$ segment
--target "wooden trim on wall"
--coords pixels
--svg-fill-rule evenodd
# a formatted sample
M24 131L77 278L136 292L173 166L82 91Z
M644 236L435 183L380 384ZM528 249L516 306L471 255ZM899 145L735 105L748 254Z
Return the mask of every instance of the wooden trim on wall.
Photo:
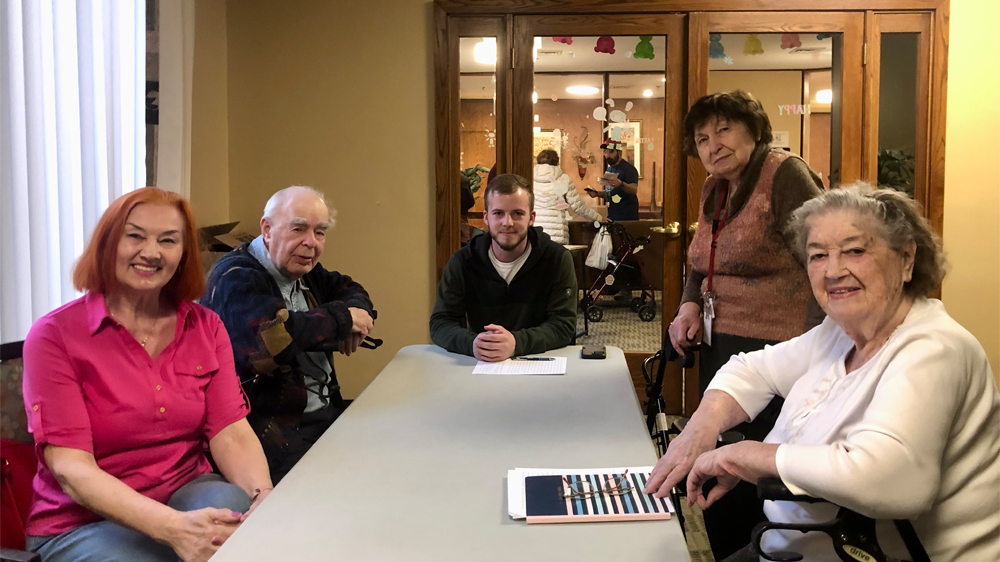
M667 12L764 11L853 11L876 10L888 11L899 10L935 10L946 4L948 0L811 0L807 2L800 0L435 0L435 4L450 14L481 14L486 13L527 15L534 14L570 13L617 14Z
M928 163L929 175L928 184L927 215L932 225L936 228L939 235L943 235L944 188L945 172L946 105L949 32L949 4L945 2L934 13L931 33L933 38L931 49L930 96L928 142Z
M436 278L440 279L444 268L453 252L460 246L460 235L458 221L460 204L456 169L459 158L457 142L460 124L458 103L459 91L459 74L458 59L459 55L458 32L454 25L449 26L449 17L439 5L434 10L435 30L435 133L435 223L437 240L436 249Z

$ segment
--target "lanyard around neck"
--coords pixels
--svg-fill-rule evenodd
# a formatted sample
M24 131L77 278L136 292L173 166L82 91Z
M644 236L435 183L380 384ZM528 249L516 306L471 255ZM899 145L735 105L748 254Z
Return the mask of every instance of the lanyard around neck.
M729 180L720 180L720 187L719 196L712 224L712 236L711 241L708 272L707 273L707 292L712 296L713 286L714 263L717 244L719 233L725 225L728 218L729 210L727 203L728 203ZM722 206L726 206L725 213L722 212ZM720 212L722 216L720 221Z

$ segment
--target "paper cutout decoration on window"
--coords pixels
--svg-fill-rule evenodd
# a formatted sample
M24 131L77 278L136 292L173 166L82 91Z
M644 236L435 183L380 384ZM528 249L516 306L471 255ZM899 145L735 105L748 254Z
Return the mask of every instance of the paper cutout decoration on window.
M594 51L599 53L615 54L615 43L613 37L609 36L602 36L598 38Z
M820 33L816 35L816 39L818 40L822 40L834 37L835 33Z
M647 145L647 150L651 151L654 150L654 144L655 143L651 142Z
M640 36L640 40L635 49L632 58L653 60L655 56L654 52L654 48L651 42L653 36Z
M615 107L615 102L614 100L609 98L609 99L606 100L607 105L610 107Z
M709 59L725 59L725 50L721 40L722 35L719 33L710 33L709 54Z
M764 53L762 44L757 34L748 34L744 45L743 54L748 56L755 55L759 55Z
M598 107L593 110L593 116L595 120L602 121L606 121L607 112L606 108L602 107Z
M781 49L790 49L800 47L802 46L802 44L798 33L789 33L784 35L783 33L780 46Z
M486 128L485 135L488 141L490 148L495 147L496 137L496 129L491 130Z
M568 45L572 45L573 43L573 37L552 37L553 42L562 43Z
M734 63L734 59L733 61L732 57L726 56L723 62L728 65L733 65Z
M625 111L629 111L632 109L633 105L634 104L630 101L626 103Z

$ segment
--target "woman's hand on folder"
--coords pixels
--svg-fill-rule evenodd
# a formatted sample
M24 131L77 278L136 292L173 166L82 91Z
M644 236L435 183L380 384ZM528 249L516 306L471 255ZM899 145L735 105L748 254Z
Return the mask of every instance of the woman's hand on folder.
M651 473L650 477L644 490L645 493L652 493L658 498L666 496L670 493L671 489L685 478L700 455L715 448L719 433L718 430L703 424L691 426L696 420L692 419L681 433L670 442L666 453L658 462Z

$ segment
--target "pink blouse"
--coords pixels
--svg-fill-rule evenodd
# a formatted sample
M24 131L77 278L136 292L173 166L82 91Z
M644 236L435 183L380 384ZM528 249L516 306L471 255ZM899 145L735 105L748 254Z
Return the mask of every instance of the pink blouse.
M164 504L179 487L212 470L205 453L208 441L229 425L244 418L250 410L236 375L230 340L221 319L209 309L187 301L177 304L177 329L173 340L155 360L110 314L102 294L90 293L40 318L31 328L24 344L24 401L38 459L38 471L33 482L34 493L26 530L32 536L52 536L103 518L74 502L63 490L44 462L43 449L46 444L92 452L100 468L142 494Z

